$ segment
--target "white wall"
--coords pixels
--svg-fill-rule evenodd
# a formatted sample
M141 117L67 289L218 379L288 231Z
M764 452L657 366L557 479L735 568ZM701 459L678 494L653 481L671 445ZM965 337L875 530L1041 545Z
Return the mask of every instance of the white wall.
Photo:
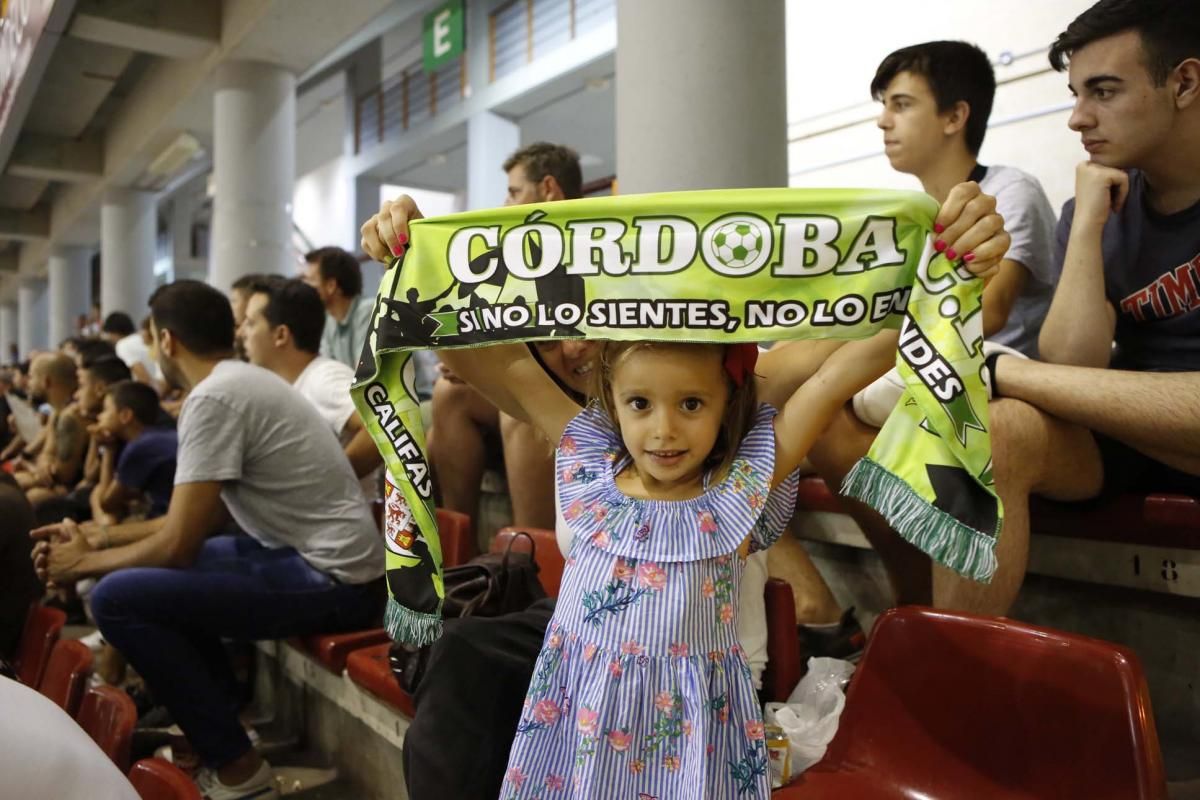
M860 0L844 3L814 3L809 0L789 0L787 10L789 157L790 184L794 186L852 186L920 189L915 179L894 172L883 155L881 135L874 123L879 107L869 96L869 85L879 61L891 51L912 44L937 39L963 39L981 46L994 60L1005 50L1017 57L1010 66L996 66L998 88L991 123L1069 103L1065 75L1052 72L1044 55L1049 44L1092 0L1010 0L1004 3L976 0L949 3L930 0ZM1069 111L1058 110L1023 121L1000 125L989 130L980 154L981 163L1014 165L1040 178L1056 211L1073 193L1073 166L1086 157L1077 136L1065 126Z
M340 156L296 179L293 197L293 218L295 223L315 247L336 245L352 252L359 251L358 222L354 218L354 177L348 167L347 159Z

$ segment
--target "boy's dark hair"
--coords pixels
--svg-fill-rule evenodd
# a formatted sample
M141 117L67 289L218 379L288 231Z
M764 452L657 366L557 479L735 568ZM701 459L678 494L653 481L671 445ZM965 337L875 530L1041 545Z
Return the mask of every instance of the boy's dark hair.
M76 349L79 355L79 363L84 369L88 369L94 363L102 359L115 357L115 348L112 343L101 339L83 339L76 344Z
M362 277L361 268L356 257L350 253L338 247L322 247L306 253L304 258L307 263L317 263L321 281L333 279L346 297L354 297L362 293Z
M212 286L196 280L178 280L155 289L149 301L153 321L159 331L169 330L182 345L197 356L229 355L234 349L234 322L232 308L226 296Z
M147 385L133 380L123 380L109 386L106 393L111 397L115 407L119 410L128 409L132 411L136 420L144 426L154 426L160 415L160 409L159 398L154 389Z
M872 97L877 100L883 100L887 87L900 72L909 72L921 76L927 81L934 96L939 113L948 111L959 101L965 102L970 110L965 129L965 144L972 155L977 155L983 142L993 104L996 85L994 71L986 53L976 46L962 41L932 41L899 49L885 57L879 66L870 87Z
M106 333L115 334L123 337L133 334L136 330L130 316L123 312L111 312L103 322L101 330Z
M84 368L93 378L108 385L132 379L129 367L119 357L109 356L95 360Z
M1049 62L1056 71L1063 72L1072 53L1095 41L1129 30L1135 30L1141 38L1145 64L1155 86L1162 86L1173 69L1185 59L1200 56L1200 9L1193 0L1101 0L1077 17L1057 38L1049 49Z
M539 182L547 175L552 175L558 183L566 199L576 199L582 197L582 176L578 153L569 147L543 142L535 142L514 152L502 165L503 171L507 173L514 167L519 165L523 166L528 180L535 183Z
M288 279L275 282L266 282L254 289L254 293L264 293L269 300L263 311L264 316L272 327L283 325L288 327L298 349L315 355L319 352L321 337L325 322L324 306L316 289L298 279Z
M274 277L283 277L272 274L260 273L252 273L241 276L232 283L231 289L247 292L251 292L256 291L254 287L266 279Z

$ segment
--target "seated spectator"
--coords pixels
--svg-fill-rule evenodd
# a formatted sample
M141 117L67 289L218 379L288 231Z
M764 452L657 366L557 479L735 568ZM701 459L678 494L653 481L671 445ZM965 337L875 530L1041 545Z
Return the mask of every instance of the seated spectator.
M997 274L988 281L983 294L983 334L988 340L1008 346L1030 356L1037 356L1037 339L1062 267L1054 262L1052 245L1055 215L1038 179L1014 167L980 164L977 156L984 140L995 91L995 77L987 54L967 42L939 41L906 47L887 56L880 65L871 86L872 95L884 105L877 124L882 131L887 157L895 170L917 176L926 192L943 204L951 187L965 180L976 181L984 193L993 196L1012 242Z
M173 488L178 444L176 431L173 426L159 427L163 414L156 391L144 384L128 380L112 384L105 394L102 413L97 421L95 439L100 442L102 462L99 479L89 499L93 520L112 525L128 517L134 504L143 504L147 518L160 517L166 513Z
M5 665L12 663L31 604L42 595L42 587L34 572L32 563L29 559L33 543L29 536L34 520L32 508L11 475L0 473L0 517L4 522L0 526L0 675L5 672Z
M112 312L106 317L102 326L101 338L113 344L116 354L129 368L134 379L147 384L152 384L155 368L147 345L140 331L134 327L132 319L123 312Z
M252 287L240 332L243 349L251 363L272 371L289 383L312 404L345 448L358 436L364 437L369 445L369 435L355 409L349 391L354 379L353 370L344 363L318 354L322 331L325 324L325 312L317 291L300 280L279 278L260 282ZM378 498L379 472L371 471L361 481L365 498L371 502Z
M1055 215L1037 179L1013 167L980 164L977 157L983 143L995 93L995 76L987 55L976 46L960 41L934 41L906 47L889 54L879 65L869 90L883 108L877 121L891 167L918 178L925 192L942 204L953 186L969 179L994 198L1012 241L997 274L986 284L983 294L981 333L990 343L1006 346L1033 357L1037 354L1037 338L1062 266L1053 259L1052 244ZM797 618L806 623L800 631L812 655L847 655L843 652L826 650L854 637L865 643L855 621L842 613L799 544L787 540L772 553L772 575L788 578L797 594ZM854 397L854 414L870 428L881 428L904 390L902 380L894 369ZM915 549L897 544L891 530L865 505L848 500L845 504L889 564L893 553L919 561ZM836 486L857 457L865 454L872 437L847 439L848 453L834 465L820 452L813 453L813 463L824 467L823 475ZM928 595L928 580L913 583L889 569L900 601L916 601ZM801 342L788 347L812 346Z
M175 484L165 518L109 527L100 550L70 521L36 531L35 563L58 585L86 577L102 577L91 596L92 610L105 640L118 648L180 727L206 767L196 778L202 792L217 798L275 797L270 766L256 753L238 719L229 666L222 656L221 639L257 640L357 629L379 624L385 598L383 544L351 470L333 434L311 405L271 372L233 359L233 318L229 302L218 290L198 281L178 281L158 289L150 301L156 355L167 379L190 390L180 420ZM210 536L221 522L226 508L247 536Z
M371 324L374 305L373 298L362 295L362 272L357 259L350 253L337 247L323 247L306 254L303 280L316 290L327 313L320 345L320 354L341 362L352 369L356 368Z
M32 502L45 499L75 484L80 479L87 442L87 436L84 421L76 409L70 407L77 388L76 366L72 359L63 354L42 354L32 363L30 392L34 398L43 399L50 405L52 412L47 423L44 443L35 463L24 462L14 473L19 485L24 489Z
M247 360L238 332L244 322L246 313L246 306L254 286L258 285L264 281L282 277L282 276L252 273L240 277L234 281L229 292L229 297L234 319L235 329L235 346L238 357L243 360Z
M58 521L65 517L77 520L87 520L92 516L91 495L101 476L102 454L100 443L95 435L95 424L103 407L105 394L111 385L131 379L130 369L116 356L104 356L76 370L79 383L72 408L85 427L88 437L81 479L73 486L31 496L39 523Z
M306 265L301 277L304 282L316 289L326 312L326 318L321 339L320 354L345 364L353 370L357 368L373 319L375 298L364 295L361 266L354 255L337 247L323 247L307 253L305 257ZM431 398L437 359L428 351L418 351L414 353L415 385L418 398L423 401Z

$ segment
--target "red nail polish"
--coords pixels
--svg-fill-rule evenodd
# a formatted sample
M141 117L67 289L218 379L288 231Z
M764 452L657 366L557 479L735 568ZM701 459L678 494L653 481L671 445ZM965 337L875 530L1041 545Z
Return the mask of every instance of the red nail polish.
M936 251L940 253L944 251L947 246L943 240L939 239L934 242L934 247Z
M963 261L969 263L975 259L975 254L972 252L967 252L963 257Z
M397 244L397 245L392 246L391 251L394 256L399 256L403 254L404 249L401 245Z
M935 223L933 228L935 233L940 234L944 232L945 228L941 223Z
M948 249L945 254L947 259L951 261L956 260L957 256L955 249Z
M407 243L407 235L403 233L400 233L397 238L398 243L402 246Z

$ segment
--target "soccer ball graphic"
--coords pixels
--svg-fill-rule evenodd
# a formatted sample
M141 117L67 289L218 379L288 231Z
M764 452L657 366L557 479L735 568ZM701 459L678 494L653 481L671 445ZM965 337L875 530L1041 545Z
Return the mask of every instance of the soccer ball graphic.
M732 221L722 225L715 234L712 241L715 254L725 266L733 268L744 267L754 262L759 256L763 246L762 235L755 225L740 221Z

